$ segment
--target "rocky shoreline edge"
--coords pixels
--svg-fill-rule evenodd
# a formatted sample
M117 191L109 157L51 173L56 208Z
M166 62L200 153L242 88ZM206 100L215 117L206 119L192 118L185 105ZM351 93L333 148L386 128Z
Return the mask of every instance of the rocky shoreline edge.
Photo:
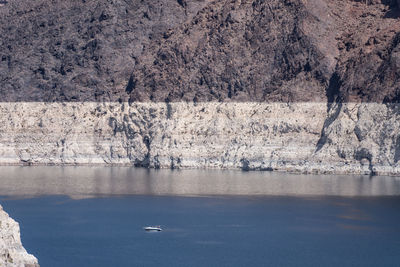
M8 215L3 209L0 204L0 266L31 267L39 267L37 258L32 255L28 253L22 245L20 235L20 229L19 224Z
M326 103L259 103L255 102L241 103L228 102L224 103L212 102L203 103L183 102L170 103L86 102L49 103L41 102L0 103L0 165L99 165L181 169L190 168L229 169L280 171L303 173L389 175L399 176L400 172L400 104L355 103L334 103L330 105Z

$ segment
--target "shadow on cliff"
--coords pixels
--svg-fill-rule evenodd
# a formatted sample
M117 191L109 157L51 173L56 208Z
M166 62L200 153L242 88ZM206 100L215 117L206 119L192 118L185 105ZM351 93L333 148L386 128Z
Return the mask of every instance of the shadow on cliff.
M390 7L390 9L388 10L384 16L384 18L399 18L400 16L400 0L382 0L381 2L386 5Z
M330 79L329 84L326 90L327 104L327 113L328 115L324 123L323 127L321 131L320 138L317 143L316 148L316 152L320 151L327 142L329 141L327 131L330 126L338 117L342 108L342 101L340 95L341 81L339 76L336 71Z

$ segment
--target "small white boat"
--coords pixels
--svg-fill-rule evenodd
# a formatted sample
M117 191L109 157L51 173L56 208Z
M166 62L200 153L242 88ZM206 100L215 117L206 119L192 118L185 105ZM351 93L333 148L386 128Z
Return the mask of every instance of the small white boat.
M162 231L161 227L159 226L148 226L143 228L145 229L143 230L150 231Z

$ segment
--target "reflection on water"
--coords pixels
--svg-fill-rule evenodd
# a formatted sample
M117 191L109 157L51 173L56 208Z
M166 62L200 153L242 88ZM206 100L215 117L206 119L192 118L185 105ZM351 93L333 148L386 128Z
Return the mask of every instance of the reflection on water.
M17 167L12 166L1 166L0 171L0 195L14 196L19 195L66 195L78 197L93 195L115 195L134 194L157 195L318 195L341 196L387 196L400 195L400 178L396 177L345 176L331 175L303 175L266 172L251 172L211 170L153 170L125 167L66 167L44 166Z

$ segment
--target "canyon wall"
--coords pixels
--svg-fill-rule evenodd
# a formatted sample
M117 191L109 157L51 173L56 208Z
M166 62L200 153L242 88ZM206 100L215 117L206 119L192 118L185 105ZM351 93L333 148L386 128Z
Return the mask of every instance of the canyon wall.
M39 1L8 0L0 8L0 164L105 164L128 165L157 168L240 168L246 170L270 170L312 173L350 173L399 175L400 145L399 123L400 81L400 10L397 0L356 1L350 0L217 0L133 0Z
M0 205L0 265L9 267L13 266L18 267L39 267L38 260L32 255L27 253L27 252L21 244L19 224L14 220L8 216L8 215Z
M400 32L399 8L395 0L377 0L365 1L343 0L332 1L324 0L220 0L129 0L84 0L61 1L39 0L32 2L21 0L9 0L0 9L0 102L119 102L123 101L156 102L207 102L211 101L258 102L399 102Z
M400 106L371 103L353 103L337 104L328 111L326 103L222 103L215 102L197 103L180 102L176 103L117 103L113 102L53 103L0 103L0 164L43 164L58 165L105 164L149 167L156 168L237 168L245 170L270 170L309 173L345 173L397 175L400 171Z

